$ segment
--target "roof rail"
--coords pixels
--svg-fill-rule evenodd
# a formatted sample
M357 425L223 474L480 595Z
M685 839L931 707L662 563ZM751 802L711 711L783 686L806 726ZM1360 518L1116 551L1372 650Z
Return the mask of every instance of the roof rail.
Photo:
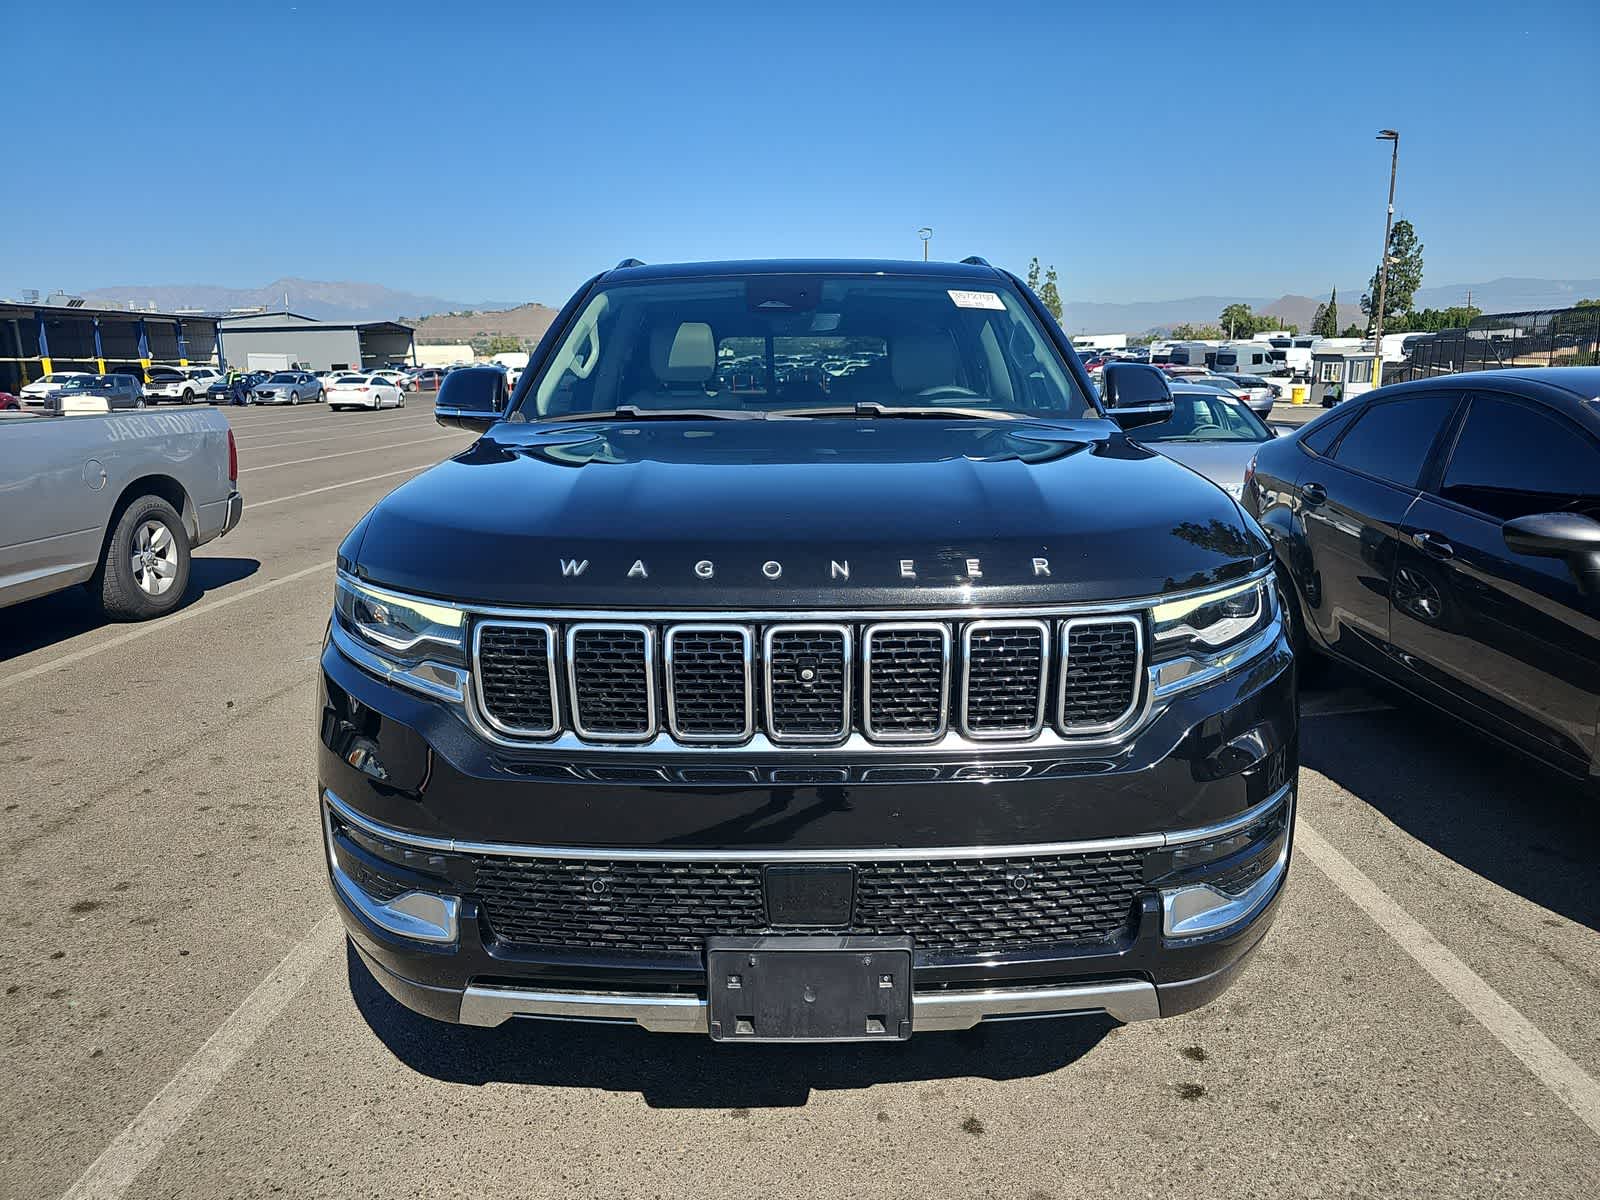
M647 265L643 261L637 258L630 257L622 260L618 263L615 269L622 269Z
M981 256L973 255L960 260L963 265L969 265L989 267L991 264Z

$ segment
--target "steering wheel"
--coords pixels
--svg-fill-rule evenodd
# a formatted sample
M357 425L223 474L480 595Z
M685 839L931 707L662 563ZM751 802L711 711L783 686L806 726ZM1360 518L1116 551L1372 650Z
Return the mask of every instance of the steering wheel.
M975 398L979 397L980 393L958 385L947 384L933 386L922 390L917 393L918 399L936 399L941 398L958 399Z
M1188 436L1193 437L1197 437L1204 434L1218 434L1222 433L1222 427L1214 423L1200 423L1190 430Z

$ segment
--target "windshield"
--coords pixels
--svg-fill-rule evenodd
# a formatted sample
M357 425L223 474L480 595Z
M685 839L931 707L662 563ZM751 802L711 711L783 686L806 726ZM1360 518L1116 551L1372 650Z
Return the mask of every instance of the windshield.
M298 381L297 375L290 373L286 373L280 372L271 376L268 382L279 383L294 383Z
M524 393L517 411L527 419L633 408L640 410L735 410L757 414L812 408L950 408L1069 418L1095 413L1058 351L1020 297L1004 279L975 290L971 279L805 275L736 276L617 285L590 296L534 385Z
M1272 434L1256 416L1241 404L1223 396L1181 391L1174 393L1174 416L1164 422L1140 428L1132 435L1142 442L1191 442L1202 441L1263 442L1271 439Z

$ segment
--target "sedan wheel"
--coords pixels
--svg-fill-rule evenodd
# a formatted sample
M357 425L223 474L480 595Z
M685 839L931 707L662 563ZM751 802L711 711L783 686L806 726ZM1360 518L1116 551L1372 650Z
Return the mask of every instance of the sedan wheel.
M146 407L146 403L143 397L135 400L134 407L136 409L143 409Z

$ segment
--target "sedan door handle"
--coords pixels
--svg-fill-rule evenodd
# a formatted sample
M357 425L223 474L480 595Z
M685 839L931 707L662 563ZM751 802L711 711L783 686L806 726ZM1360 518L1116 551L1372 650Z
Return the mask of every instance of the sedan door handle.
M1442 559L1448 559L1453 557L1455 553L1453 546L1440 535L1425 531L1411 534L1411 539L1417 548L1434 557Z
M1318 483L1312 482L1304 485L1302 489L1302 495L1306 503L1312 505L1319 505L1327 501L1327 493L1325 487Z

